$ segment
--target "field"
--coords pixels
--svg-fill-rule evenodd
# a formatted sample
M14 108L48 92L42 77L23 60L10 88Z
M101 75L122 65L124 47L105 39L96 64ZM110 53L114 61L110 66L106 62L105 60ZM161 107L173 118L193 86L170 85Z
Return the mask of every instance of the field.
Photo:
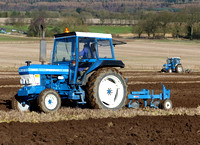
M89 26L88 28L90 32L103 33L119 34L123 33L121 34L128 33L132 33L132 27L118 26Z
M0 41L0 62L1 66L0 77L0 142L2 144L131 144L200 144L200 127L199 123L200 117L200 94L199 90L200 82L200 43L192 41L191 42L168 40L164 41L150 40L142 40L124 39L128 44L115 47L116 58L123 60L126 65L125 69L120 70L128 80L128 86L130 91L139 91L144 88L147 89L153 89L155 94L161 93L162 89L161 82L165 84L166 88L171 90L171 99L173 103L173 109L168 111L157 109L145 108L141 108L137 110L131 109L123 109L114 111L91 109L84 109L68 107L64 101L61 109L57 113L47 114L36 112L31 112L21 113L11 109L11 97L16 94L17 90L21 87L19 83L20 77L17 72L17 68L22 65L25 65L24 61L30 60L34 63L38 63L39 49L39 39L27 39L27 41L22 41L20 37L20 40L8 41L10 40ZM159 71L164 63L167 56L181 56L184 68L194 69L194 73L172 74L159 73ZM48 46L47 56L49 56L53 45L53 40L48 40Z

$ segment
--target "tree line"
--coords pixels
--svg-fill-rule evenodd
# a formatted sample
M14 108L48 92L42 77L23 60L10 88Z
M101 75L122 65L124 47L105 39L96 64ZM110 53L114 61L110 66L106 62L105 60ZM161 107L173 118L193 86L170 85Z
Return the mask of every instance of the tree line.
M13 11L11 10L20 11L31 11L37 9L41 9L51 11L59 11L67 9L71 9L69 10L75 9L79 7L84 8L92 8L98 10L107 10L113 12L132 12L136 11L133 9L147 9L166 8L164 7L171 8L182 8L188 5L194 4L195 5L200 5L200 4L199 0L1 0L0 3L0 10L3 11Z
M137 20L138 24L133 26L133 33L137 33L139 38L144 34L147 34L148 38L165 38L167 34L171 34L174 38L178 38L182 37L192 39L196 38L200 38L200 8L197 6L193 6L182 9L178 12L162 11L152 11L140 10L133 14L125 13L112 12L104 10L99 10L101 11L90 9L78 8L74 10L67 10L59 12L47 11L43 10L39 10L23 12L12 11L9 15L13 18L13 22L8 22L8 24L12 23L12 24L17 26L21 26L25 25L22 18L27 17L32 18L31 23L28 30L28 36L41 36L41 25L44 25L46 32L46 36L52 36L57 33L63 33L63 31L66 27L70 27L70 31L88 31L88 27L86 23L86 19L95 18L99 18L102 22L106 19L110 19L133 20ZM48 18L57 18L60 20L48 20Z
M183 9L179 12L174 13L166 11L161 12L157 13L154 12L146 14L141 15L141 17L137 25L133 27L133 33L137 33L139 38L140 38L142 34L147 34L148 38L165 38L166 34L171 34L174 38L178 38L182 37L192 39L196 38L200 38L200 8L198 7L189 7Z

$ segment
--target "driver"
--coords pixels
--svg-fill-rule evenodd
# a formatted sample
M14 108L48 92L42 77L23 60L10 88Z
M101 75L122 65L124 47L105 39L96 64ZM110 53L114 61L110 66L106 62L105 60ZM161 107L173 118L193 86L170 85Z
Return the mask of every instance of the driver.
M84 59L88 58L88 50L89 48L87 44L85 44L83 50L79 52L79 59ZM78 70L82 77L83 72L85 69L85 67L82 67L80 64L80 68L79 66Z
M84 59L88 57L88 48L89 48L87 44L85 44L83 50L79 52L79 57L80 59Z

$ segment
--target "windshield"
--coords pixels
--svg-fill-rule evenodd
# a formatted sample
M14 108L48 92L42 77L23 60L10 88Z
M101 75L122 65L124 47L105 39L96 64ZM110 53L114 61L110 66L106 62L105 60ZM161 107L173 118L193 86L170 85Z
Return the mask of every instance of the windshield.
M67 38L59 39L55 40L54 52L53 57L53 62L63 62L75 59L73 57L74 55L72 54L75 54L75 37L70 37L72 38Z

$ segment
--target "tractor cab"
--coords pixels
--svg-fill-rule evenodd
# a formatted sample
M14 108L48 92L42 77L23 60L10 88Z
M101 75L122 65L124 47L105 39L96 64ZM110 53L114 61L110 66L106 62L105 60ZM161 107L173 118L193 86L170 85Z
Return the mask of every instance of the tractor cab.
M108 66L118 66L123 67L123 63L121 63L117 61L116 63L113 47L112 38L111 34L90 33L86 32L73 32L69 33L66 33L55 35L54 46L51 65L65 65L69 66L69 70L70 76L69 83L74 84L80 83L84 83L84 82L86 75L98 68Z

